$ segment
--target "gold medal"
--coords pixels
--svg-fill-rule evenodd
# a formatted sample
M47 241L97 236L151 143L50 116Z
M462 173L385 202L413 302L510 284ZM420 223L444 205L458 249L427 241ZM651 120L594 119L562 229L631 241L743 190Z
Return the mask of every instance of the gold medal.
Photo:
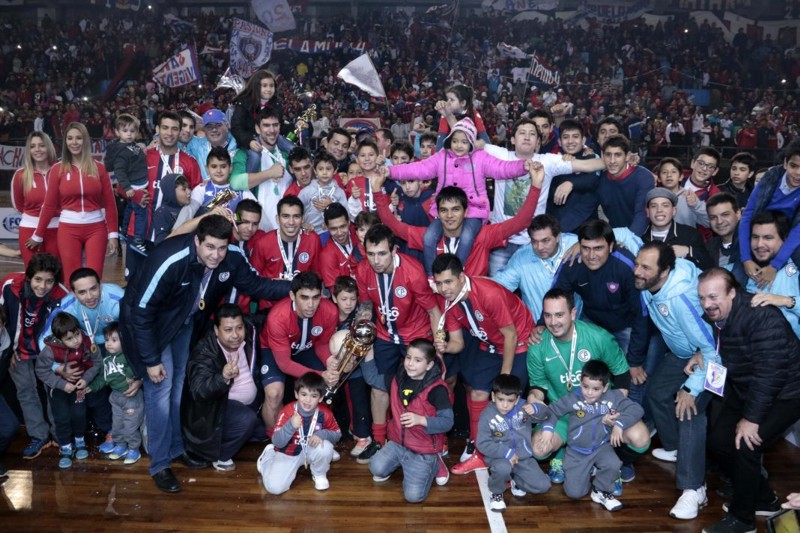
M566 384L566 387L567 391L571 391L572 387L573 387L572 383L571 378L569 378Z
M91 345L90 349L91 353L96 353L98 349L98 348L97 344L93 342Z
M435 332L435 339L440 341L444 341L446 339L446 335L445 331L440 329Z
M202 311L205 309L205 303L204 299L200 299L199 303L198 304L198 308L201 312Z

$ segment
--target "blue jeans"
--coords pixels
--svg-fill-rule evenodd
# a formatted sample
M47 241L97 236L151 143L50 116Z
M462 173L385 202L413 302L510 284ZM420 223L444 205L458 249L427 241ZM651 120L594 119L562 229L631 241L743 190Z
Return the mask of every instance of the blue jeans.
M133 234L133 241L135 245L145 240L146 236L148 216L148 208L138 204L131 199L128 199L126 203L123 219L122 227L125 231L128 228L131 215L135 214Z
M643 419L651 430L653 425L652 415L648 404L645 400L651 377L657 372L658 367L664 356L668 352L668 348L660 332L653 326L648 347L648 353L644 365L644 369L648 377L644 385L632 385L629 394L629 398L642 406L644 410L644 415Z
M505 267L515 252L521 248L521 245L509 243L505 248L496 248L490 253L489 260L489 276L492 277L499 271Z
M398 467L402 467L403 473L403 491L405 499L410 503L420 503L427 497L438 469L437 454L418 454L392 441L388 441L386 445L381 449L370 459L369 466L371 473L377 477L386 477L392 474Z
M646 400L650 407L653 419L663 446L667 450L677 450L676 485L679 490L696 489L703 485L705 477L706 428L707 424L706 408L711 398L711 393L703 391L696 398L697 415L692 415L691 420L687 419L680 421L675 415L675 396L687 379L683 369L687 361L669 352L663 358L655 373L650 379Z
M167 377L157 385L145 376L143 382L145 398L145 414L148 437L148 452L151 457L150 474L153 475L169 467L172 459L179 457L185 450L181 433L180 418L180 407L192 332L192 324L183 325L161 354L161 363L165 369Z
M223 425L223 431L219 457L219 460L226 461L232 458L250 439L257 424L257 413L249 406L234 400L228 400Z
M424 234L424 248L423 252L425 269L428 276L432 276L432 264L437 255L437 247L444 234L441 222L438 218L431 222ZM455 254L461 261L462 265L466 265L467 259L470 253L475 240L482 226L482 220L477 218L465 218L463 224L460 236L457 250Z

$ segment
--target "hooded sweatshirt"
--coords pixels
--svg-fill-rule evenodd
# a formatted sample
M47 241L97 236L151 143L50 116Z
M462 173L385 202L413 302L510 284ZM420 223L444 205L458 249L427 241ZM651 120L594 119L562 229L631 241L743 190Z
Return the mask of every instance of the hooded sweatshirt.
M177 199L175 182L178 174L168 174L160 180L160 187L162 198L161 206L156 210L153 216L151 226L151 240L156 245L163 241L172 231L179 214L183 207L179 204Z

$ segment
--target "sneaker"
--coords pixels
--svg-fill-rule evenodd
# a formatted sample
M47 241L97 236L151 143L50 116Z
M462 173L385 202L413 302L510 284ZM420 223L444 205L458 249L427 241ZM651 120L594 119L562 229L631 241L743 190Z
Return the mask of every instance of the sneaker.
M497 512L502 512L506 509L506 505L502 493L491 494L490 501L490 510Z
M612 493L598 491L597 489L593 488L591 494L591 500L605 507L609 511L613 512L619 510L623 507L622 503L618 501Z
M706 486L704 485L696 490L690 489L685 489L680 497L668 514L673 518L683 520L691 520L696 518L701 508L705 507L708 503Z
M721 521L713 525L702 529L703 533L756 533L756 527L754 523L746 523L729 514Z
M469 459L469 457L473 455L475 450L475 443L471 440L467 440L465 448L460 457L459 462L463 462Z
M39 439L33 438L28 445L23 451L23 458L29 460L33 459L37 457L41 454L42 450L49 447L54 445L54 443L48 439Z
M627 464L623 463L620 472L620 478L623 483L629 483L633 481L636 476L635 472L635 468L633 464Z
M565 475L563 467L563 461L559 459L552 459L550 462L550 469L547 475L550 477L551 483L556 484L562 484L565 479Z
M126 457L128 450L125 445L118 445L108 454L108 458L112 460L117 460Z
M383 477L375 475L373 475L373 481L378 483L382 483L388 480L391 476L391 474L388 475Z
M127 453L124 460L124 465L130 465L134 464L140 460L141 456L141 452L137 449L128 449Z
M435 481L438 486L442 486L446 485L449 480L450 476L449 470L443 460L441 456L437 456L438 468L437 475L436 473Z
M351 456L357 457L362 454L372 441L371 437L367 437L365 438L360 438L356 440L356 444L350 452Z
M341 456L339 452L334 449L332 455L332 462L336 462L340 460L341 460Z
M382 447L380 444L373 440L361 454L357 457L356 462L359 464L369 464L370 458L376 454Z
M615 497L619 497L622 495L623 491L623 484L622 479L618 477L614 482L614 488L611 494Z
M212 462L212 466L218 471L226 472L235 470L236 466L232 458L224 461L216 461Z
M76 439L75 444L75 458L79 460L83 460L87 459L89 455L87 447L85 442L83 438L79 438L81 439Z
M259 474L263 474L263 466L274 458L276 453L275 450L274 445L270 443L264 449L259 457L257 461L257 470Z
M142 255L146 256L148 255L146 246L141 242L137 243L133 242L135 243L131 243L129 247L134 251Z
M523 497L527 494L526 491L525 491L518 487L518 486L513 479L512 479L510 483L510 490L513 496L518 497Z
M113 451L116 446L113 440L113 436L111 433L107 433L105 437L104 442L100 444L98 448L99 452L105 454L109 454Z
M317 476L312 476L314 483L315 489L319 491L323 491L329 489L330 485L328 480L325 475L321 475Z
M73 463L72 459L73 455L73 450L72 445L68 444L60 447L60 457L58 465L60 469L66 469L71 468Z
M457 464L451 468L451 473L458 475L464 475L477 470L484 470L488 469L482 457L475 453L473 453L468 459Z
M755 512L755 516L770 517L782 510L781 505L779 500L776 496L773 501L767 504L761 503L756 503ZM725 512L729 512L729 502L724 502L722 507Z
M669 451L662 448L656 448L652 450L652 456L661 461L674 463L677 459L677 450Z

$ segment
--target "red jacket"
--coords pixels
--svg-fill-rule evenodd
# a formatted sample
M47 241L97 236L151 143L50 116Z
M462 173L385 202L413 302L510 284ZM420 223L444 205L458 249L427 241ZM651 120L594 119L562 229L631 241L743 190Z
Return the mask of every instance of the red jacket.
M24 169L21 168L16 171L11 181L12 203L13 207L23 215L23 219L21 222L21 227L36 227L41 210L44 203L48 185L45 175L38 171L34 171L32 186L28 191L24 191L23 175ZM61 212L59 208L56 216Z
M401 445L416 453L423 454L430 454L442 452L446 439L446 433L427 434L424 426L417 425L410 428L402 428L400 418L403 413L409 412L427 417L436 417L436 409L428 400L429 393L438 386L446 386L441 376L441 368L435 365L424 377L424 388L412 398L405 407L397 381L403 377L408 379L404 369L400 367L397 374L392 380L390 390L390 406L392 415L387 428L388 439Z

